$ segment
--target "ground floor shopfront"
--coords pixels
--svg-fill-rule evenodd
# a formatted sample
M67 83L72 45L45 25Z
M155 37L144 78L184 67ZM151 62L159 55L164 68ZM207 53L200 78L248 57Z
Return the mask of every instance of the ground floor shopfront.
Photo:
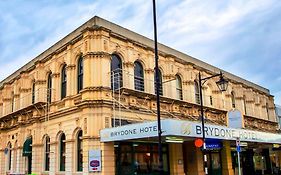
M0 174L26 174L31 173L38 174L61 175L86 175L90 174L109 175L154 175L158 174L158 167L159 163L158 158L157 127L156 122L149 122L126 125L119 127L103 129L100 132L100 137L93 137L87 136L88 132L82 128L64 129L63 124L59 131L55 128L42 135L30 132L21 136L23 137L15 136L13 140L19 139L13 142L8 142L5 147L1 147L0 152ZM238 136L244 144L241 151L241 171L244 175L277 174L280 166L280 152L278 147L280 143L280 136L276 134L264 133L245 130L238 130L220 126L210 125L206 125L208 168L210 175L234 175L238 173L237 154L235 147L235 138ZM200 124L187 121L175 120L167 120L162 121L163 131L163 152L164 168L165 174L178 175L203 175L203 162L202 149L195 147L194 140L201 136L201 131Z
M116 175L131 175L135 174L142 175L154 175L158 174L158 168L159 164L158 157L158 147L157 143L139 142L116 142L114 146L115 148L115 159ZM163 143L163 155L164 175L172 174L195 175L203 174L203 160L202 151L194 146L193 140L189 141L186 141L182 143ZM255 175L270 174L274 175L280 173L280 151L275 151L271 144L255 144L255 146L251 144L243 147L240 153L241 167L241 175ZM209 145L207 140L208 174L211 175L233 175L238 174L238 161L237 152L235 146L235 142L218 140L211 140L212 145Z
M205 130L208 139L206 141L208 164L208 174L213 175L238 175L238 158L236 148L236 137L240 138L242 145L240 155L241 175L269 175L280 174L280 165L281 151L274 147L279 147L280 136L276 134L258 132L247 130L235 129L224 127L211 125L207 125ZM158 169L159 164L158 155L157 132L156 125L152 123L137 124L107 129L101 131L101 142L114 142L115 168L115 174L120 175L128 175L132 174L145 175L154 175L159 174ZM195 147L194 140L200 136L201 132L200 125L192 122L174 121L170 120L166 122L162 122L163 130L163 161L165 174L182 175L203 175L203 156L201 148Z

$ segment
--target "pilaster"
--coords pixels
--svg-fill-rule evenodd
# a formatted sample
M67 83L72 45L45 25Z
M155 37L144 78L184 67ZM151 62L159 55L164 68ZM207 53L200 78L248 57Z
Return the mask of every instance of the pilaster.
M49 175L55 175L58 169L57 166L58 168L57 161L58 159L57 158L58 154L57 153L58 148L57 150L57 142L51 142L50 145L50 168Z
M170 174L175 175L184 175L184 170L183 159L182 144L169 144L169 156L170 170Z
M73 153L74 147L73 149L74 140L66 140L66 151L65 153L66 155L65 170L66 173L64 174L72 174L70 173L74 171L73 159L72 155L74 155Z
M201 150L198 148L196 148L193 141L187 141L189 142L184 142L184 148L182 149L185 149L185 154L186 160L185 165L187 169L187 174L192 175L204 175L203 166L203 156Z
M223 148L221 152L222 166L222 175L234 175L234 172L232 168L232 160L231 155L230 142L228 141L224 141L223 144Z
M43 157L42 153L43 153L42 149L43 145L41 144L33 144L32 147L32 173L38 174L42 171Z

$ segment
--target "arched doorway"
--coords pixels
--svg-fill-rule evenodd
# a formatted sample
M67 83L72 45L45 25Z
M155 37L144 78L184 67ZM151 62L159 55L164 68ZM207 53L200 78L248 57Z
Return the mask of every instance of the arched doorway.
M24 155L27 159L27 168L28 174L31 174L32 170L32 137L30 137L26 139L23 145L23 157Z

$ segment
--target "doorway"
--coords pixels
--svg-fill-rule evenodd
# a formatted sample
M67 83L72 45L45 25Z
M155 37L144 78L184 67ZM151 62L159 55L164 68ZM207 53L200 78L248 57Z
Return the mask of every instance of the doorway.
M27 173L30 174L32 173L32 137L30 137L26 139L23 145L23 156L27 158Z

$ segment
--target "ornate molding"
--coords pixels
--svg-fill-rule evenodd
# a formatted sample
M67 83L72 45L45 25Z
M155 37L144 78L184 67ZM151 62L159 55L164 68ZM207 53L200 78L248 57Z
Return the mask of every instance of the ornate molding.
M51 76L52 78L56 78L60 77L60 73L52 73Z
M154 73L154 69L148 68L149 69L145 69L145 73L149 73L147 74L151 73Z
M70 64L66 66L66 70L74 70L76 67L76 65L74 64Z
M124 62L124 66L127 67L134 67L134 63L130 61L126 62Z
M273 132L273 133L277 132L278 124L278 123L266 120L256 118L247 116L244 116L245 128L248 128L249 129L262 131Z
M35 83L35 85L41 85L39 84L43 85L41 84L46 84L46 80L36 80Z
M105 52L87 52L87 53L83 55L84 60L85 59L100 58L109 58L110 60L111 56L110 58L111 55L109 53Z
M185 80L187 81L183 81L183 85L194 85L194 81L190 80Z
M26 93L31 91L31 88L20 88L19 92L20 90L20 93Z

